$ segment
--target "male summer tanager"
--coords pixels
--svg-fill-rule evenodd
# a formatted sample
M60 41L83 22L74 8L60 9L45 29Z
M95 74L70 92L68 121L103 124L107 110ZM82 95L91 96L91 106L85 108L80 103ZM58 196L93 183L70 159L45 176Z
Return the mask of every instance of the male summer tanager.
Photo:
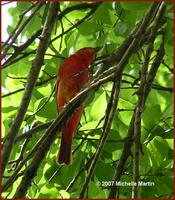
M98 47L96 48L87 47L79 50L74 54L67 58L61 66L57 77L57 87L56 91L57 97L57 105L58 111L61 111L64 105L68 103L81 89L88 81L89 74L88 69L89 65L91 65L96 54L99 49ZM83 105L81 105L73 114L69 119L61 131L62 135L61 140L60 150L57 156L57 162L58 164L62 164L64 163L68 165L71 163L72 157L72 152L71 148L72 144L72 140L75 133L78 125L80 121L81 115L83 111Z

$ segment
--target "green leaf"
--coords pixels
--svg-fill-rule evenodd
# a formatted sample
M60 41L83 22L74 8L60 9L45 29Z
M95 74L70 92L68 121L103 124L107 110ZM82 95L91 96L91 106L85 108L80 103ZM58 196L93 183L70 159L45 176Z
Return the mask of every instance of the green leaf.
M64 60L64 59L60 57L60 58L55 57L51 57L47 59L45 59L45 64L44 71L46 71L50 76L54 76L57 75L58 71L59 71L59 67L60 67Z
M62 195L64 195L67 197L65 194L66 193L61 192L63 191L58 191L55 187L51 188L49 188L46 186L45 186L41 189L43 190L39 193L38 194L37 198L47 198L45 199L50 198L62 198Z
M151 4L150 2L120 2L121 6L126 10L135 11L146 11Z
M126 23L124 22L118 22L114 28L114 32L118 37L118 35L121 36L125 35L125 33L126 33L128 28Z
M47 102L47 103L35 116L36 119L42 122L48 121L52 119L55 119L58 114L57 115L57 110L56 105L55 98L51 98L49 102ZM45 97L37 101L36 102L35 107L35 111L39 109L42 105L43 107L43 103L44 105L47 99L47 97Z
M101 47L102 45L103 47L106 42L108 33L107 35L107 33L103 34L102 36L98 37L98 39L96 41L96 46L100 46Z
M141 155L140 158L140 174L145 174L149 173L151 166L152 168L152 163L151 161L149 152L146 146L144 145L142 145L143 150L144 154L145 155Z
M169 43L170 42L172 44L174 34L173 33L173 27L174 27L172 22L174 21L168 19L166 24L165 31L165 43Z
M12 112L18 108L19 107L10 106L8 107L4 107L2 108L2 112L5 113L10 114L8 113Z
M155 186L157 190L157 196L165 195L171 193L172 193L173 189L173 181L174 183L173 173L169 172L166 172L166 175L158 177L154 177L156 178L154 180L156 184L155 185ZM160 184L162 186L161 189L160 191L160 186L159 188Z
M79 130L82 131L86 131L95 129L99 128L98 129L102 127L103 126L103 122L102 121L99 125L99 121L92 121L87 123L86 123L81 126Z
M54 174L57 170L58 169L58 165L57 165L55 160L56 159L52 160L52 165L46 170L44 175L47 180L49 180Z
M17 2L16 9L20 14L22 12L29 8L30 5L31 7L31 2Z
M21 59L17 62L13 64L9 65L11 66L7 68L4 70L8 72L8 76L9 75L17 77L27 77L29 71L31 66L31 60L28 59L33 58L33 55L30 56L26 58L22 59ZM20 82L19 79L18 82Z
M89 35L97 32L101 30L102 30L102 26L101 25L94 22L90 22L89 21L82 23L79 27L79 32L83 35Z
M150 134L145 142L145 143L151 140L156 136L160 136L164 131L164 129L160 126L156 126L156 127L152 129Z
M39 93L43 95L44 97L48 96L49 97L51 93L52 90L51 85L52 84L48 84L44 86L42 86L37 89Z
M75 47L76 43L76 36L74 31L69 32L64 38L65 42L67 48Z
M72 165L68 167L67 173L65 174L64 181L64 185L68 186L70 182L71 181L72 181L77 174L80 168L81 163L84 153L80 151L78 152L76 153L78 154L73 154L73 160ZM75 149L77 147L76 145Z
M105 92L103 92L97 99L93 105L91 109L91 116L93 120L98 121L102 119L104 117L107 105L107 97Z
M8 12L9 14L13 19L17 17L18 15L18 11L17 13L15 8L14 10L14 7L12 7L8 9Z
M149 146L147 146L150 151L152 157L154 157L156 162L157 166L160 166L162 164L164 159L166 159L167 155L168 155L168 151L169 149L168 144L166 140L161 138L160 136L156 136L148 145ZM155 170L156 168L153 164L154 168ZM162 150L163 148L163 152Z
M157 187L156 189L157 182L155 181L154 176L152 177L153 176L149 176L148 178L141 179L144 180L142 181L146 183L149 182L155 184L152 186L146 186L138 188L140 189L140 195L144 197L145 198L151 198L155 197L155 195L157 192Z
M109 3L104 3L102 4L101 4L94 14L94 16L93 14L94 19L98 20L103 23L105 24L112 25L112 22L110 17L109 10L107 6Z
M7 32L10 36L13 31L15 29L10 25L9 24L7 28Z
M173 150L174 150L174 143L173 139L166 139L166 140L168 143L169 147Z
M65 190L60 190L59 193L63 199L69 199L70 197L69 193Z
M88 189L89 198L93 198L98 197L98 196L102 191L96 183L92 182L90 182ZM105 197L100 195L101 199L102 198Z
M161 112L160 105L156 104L158 105L151 106L146 108L143 114L143 119L144 125L145 125L147 129L151 129L159 120L161 116Z
M42 19L36 15L36 17L31 19L29 23L29 24L30 25L25 27L23 33L22 31L22 35L25 39L26 35L27 37L31 37L31 35L35 33L37 29L38 31L42 26Z

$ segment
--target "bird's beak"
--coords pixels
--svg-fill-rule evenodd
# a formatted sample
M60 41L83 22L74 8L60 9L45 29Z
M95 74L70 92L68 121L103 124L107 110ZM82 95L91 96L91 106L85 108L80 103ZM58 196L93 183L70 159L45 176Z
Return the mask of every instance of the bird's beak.
M102 47L96 47L95 50L95 52L99 52L97 51L101 50Z

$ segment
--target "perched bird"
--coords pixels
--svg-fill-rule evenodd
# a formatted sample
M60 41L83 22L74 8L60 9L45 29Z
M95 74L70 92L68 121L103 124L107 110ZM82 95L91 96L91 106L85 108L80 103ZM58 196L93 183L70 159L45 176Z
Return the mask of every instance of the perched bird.
M81 89L88 81L89 75L88 69L89 65L91 65L95 56L97 52L100 48L99 47L95 48L90 47L86 47L79 50L75 53L66 59L62 65L61 64L60 69L57 78L57 85L56 89L57 101L57 105L58 111L61 111L65 104L67 104ZM60 150L57 156L57 160L56 160L58 164L62 164L64 163L68 165L71 164L72 158L72 150L71 148L72 144L72 140L75 133L78 125L80 121L81 115L83 111L83 105L82 105L78 107L78 108L69 119L61 131L61 141Z

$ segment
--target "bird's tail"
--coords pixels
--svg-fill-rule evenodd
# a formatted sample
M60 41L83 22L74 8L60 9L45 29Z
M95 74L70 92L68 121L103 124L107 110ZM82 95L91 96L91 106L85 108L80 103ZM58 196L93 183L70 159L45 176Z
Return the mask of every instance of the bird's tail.
M71 149L72 144L72 140L74 135L76 131L76 129L80 121L81 114L83 111L83 107L82 104L68 121L65 126L62 130L62 137L61 141L60 150L57 156L57 163L60 164L64 164L64 163L68 165L71 164L72 160L72 147Z
M72 147L71 149L72 144L72 140L66 141L64 137L62 136L60 148L59 153L58 152L56 160L58 164L64 164L64 163L68 165L70 165L72 161Z

